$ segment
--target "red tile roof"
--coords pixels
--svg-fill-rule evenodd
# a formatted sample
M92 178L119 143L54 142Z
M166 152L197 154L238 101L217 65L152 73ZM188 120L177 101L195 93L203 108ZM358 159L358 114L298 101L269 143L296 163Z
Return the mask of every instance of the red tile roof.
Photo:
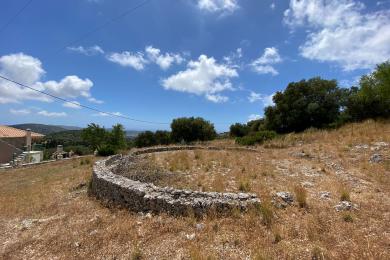
M22 130L7 126L4 126L0 125L0 138L12 138L25 137L26 135L26 131ZM38 133L32 132L31 133L32 138L41 138L45 136L43 135Z

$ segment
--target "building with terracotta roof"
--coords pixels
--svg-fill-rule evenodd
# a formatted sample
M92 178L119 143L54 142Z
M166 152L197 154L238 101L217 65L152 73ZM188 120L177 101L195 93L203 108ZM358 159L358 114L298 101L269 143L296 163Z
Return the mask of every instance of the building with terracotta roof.
M26 130L22 130L7 126L0 125L0 163L7 163L13 160L14 154L18 154L22 153L27 146L27 149L31 149L31 142L36 142L43 138L44 135Z

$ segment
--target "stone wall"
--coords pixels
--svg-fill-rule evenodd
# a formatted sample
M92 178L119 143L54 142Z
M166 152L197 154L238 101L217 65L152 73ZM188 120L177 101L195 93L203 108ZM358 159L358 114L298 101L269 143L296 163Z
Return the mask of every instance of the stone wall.
M247 211L248 208L260 205L260 200L255 194L241 193L229 193L203 192L177 189L170 187L158 187L151 183L145 183L136 181L113 173L124 164L131 163L131 158L140 154L169 151L202 149L217 150L222 150L221 148L211 147L183 146L172 146L166 147L149 148L135 151L127 156L116 155L100 161L96 162L93 168L93 174L90 189L90 193L109 204L117 205L136 212L152 212L157 213L164 212L174 215L185 215L192 214L199 216L210 213L214 213L218 215L224 215L228 214L233 210ZM253 152L256 150L240 148L229 148L223 150L243 150Z

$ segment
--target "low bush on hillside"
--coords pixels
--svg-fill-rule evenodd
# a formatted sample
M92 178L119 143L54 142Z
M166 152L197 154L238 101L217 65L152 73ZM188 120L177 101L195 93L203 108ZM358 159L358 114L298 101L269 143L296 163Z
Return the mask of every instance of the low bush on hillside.
M272 131L270 131L264 130L266 131L261 131L245 136L236 138L236 143L240 145L251 146L249 145L261 144L266 141L274 138L277 136L276 132Z
M79 156L92 154L93 152L89 147L81 145L76 145L78 146L66 146L64 149L64 151L68 152L73 151L74 154Z
M117 153L117 150L113 147L109 145L105 145L101 147L96 151L98 151L98 155L101 156L109 156L113 155Z

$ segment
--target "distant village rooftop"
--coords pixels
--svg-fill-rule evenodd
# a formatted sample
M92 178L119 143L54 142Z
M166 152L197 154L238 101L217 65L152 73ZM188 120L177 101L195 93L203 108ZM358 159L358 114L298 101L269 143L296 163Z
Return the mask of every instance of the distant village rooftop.
M0 138L15 138L26 137L26 135L27 131L7 126L0 125ZM45 136L43 135L38 133L32 132L31 133L31 137L34 138L41 138Z

